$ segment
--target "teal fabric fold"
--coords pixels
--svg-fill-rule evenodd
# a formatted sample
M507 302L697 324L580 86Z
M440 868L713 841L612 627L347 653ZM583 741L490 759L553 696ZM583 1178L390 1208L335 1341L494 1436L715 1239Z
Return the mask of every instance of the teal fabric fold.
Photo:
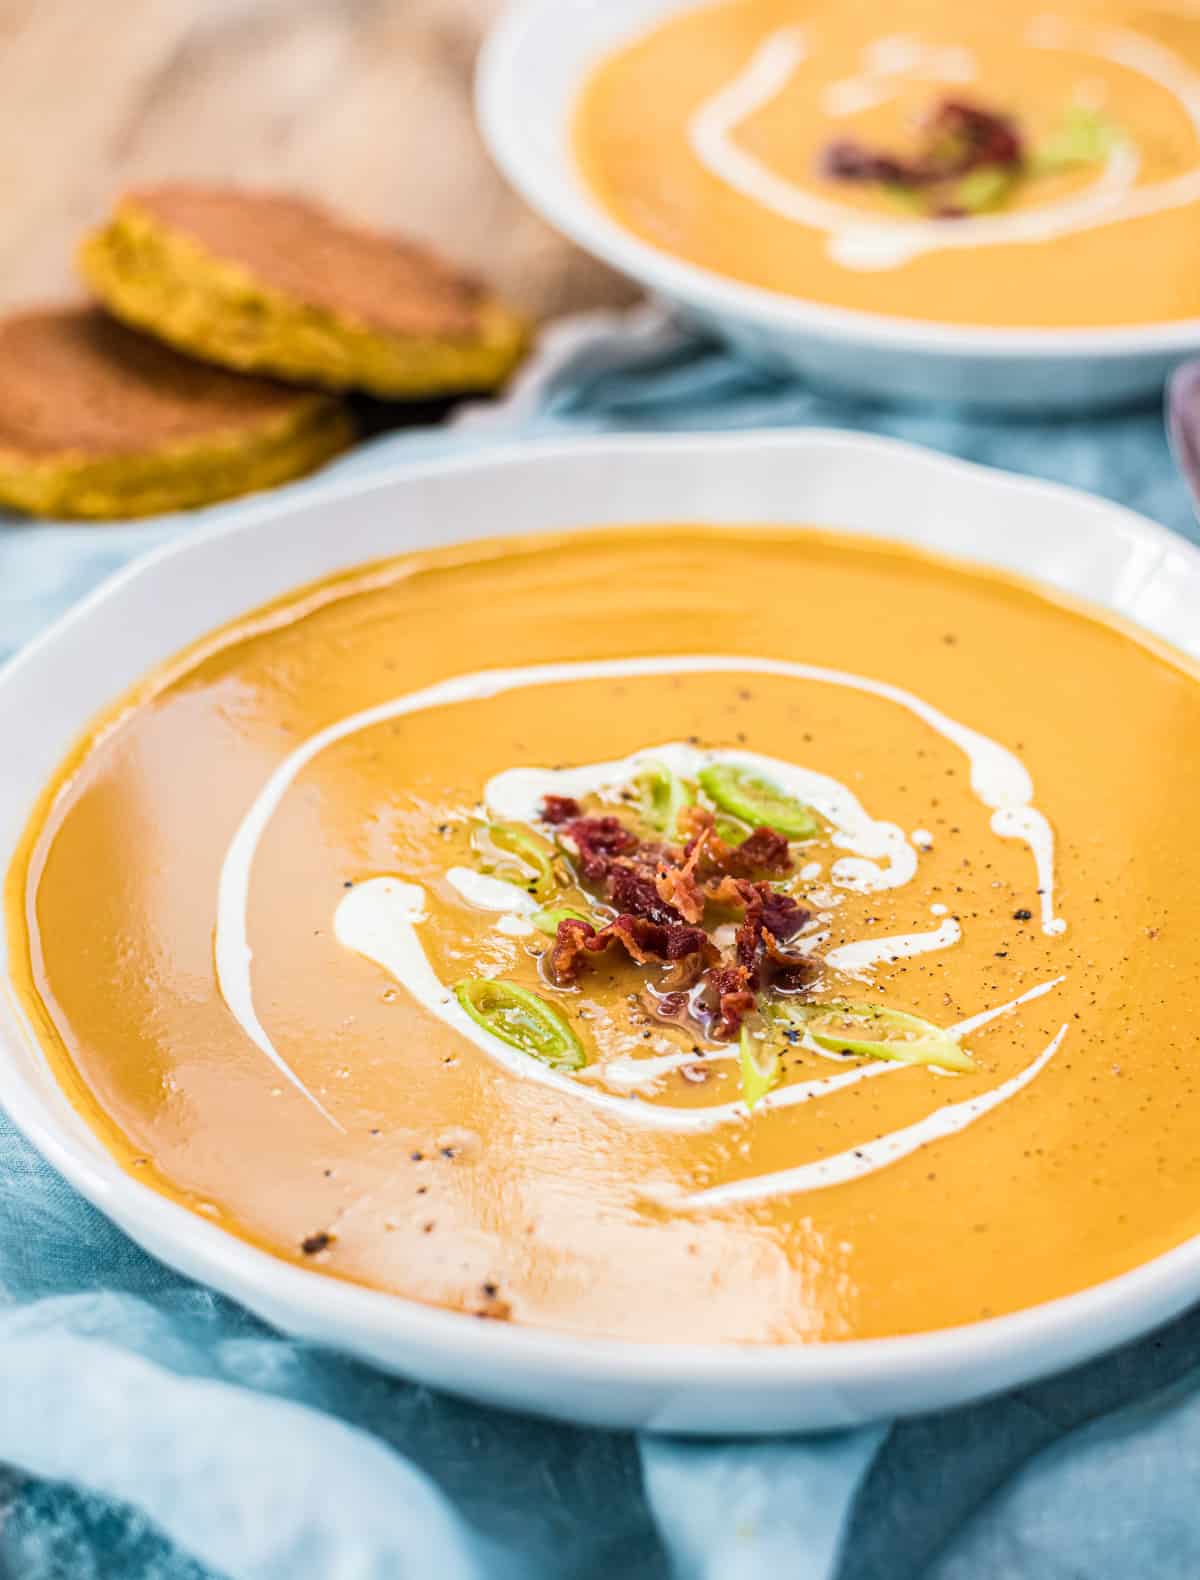
M27 1580L433 1580L760 1580L1128 1580L1192 1580L1200 1570L1200 1511L1193 1490L1200 1459L1200 1315L1191 1313L1143 1343L1008 1397L926 1419L830 1436L756 1443L692 1443L587 1431L477 1408L273 1332L230 1302L177 1276L141 1252L61 1181L3 1117L0 1121L0 1574ZM976 460L1074 484L1126 503L1197 540L1199 536L1155 409L1091 419L1015 422L838 400L750 369L727 352L645 316L580 332L507 407L476 412L456 428L380 437L327 471L320 482L497 442L579 432L827 426L890 434ZM257 507L238 505L115 528L0 523L0 656L13 652L111 572L152 547Z
M886 1437L886 1427L874 1426L855 1431L778 1441L709 1443L643 1438L640 1448L646 1491L664 1541L673 1557L676 1580L758 1580L761 1576L786 1575L792 1580L825 1580L837 1570L856 1493Z

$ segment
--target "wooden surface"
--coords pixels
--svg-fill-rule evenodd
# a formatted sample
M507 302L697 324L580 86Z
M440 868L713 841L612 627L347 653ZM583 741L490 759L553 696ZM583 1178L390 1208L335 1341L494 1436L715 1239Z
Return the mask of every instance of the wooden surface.
M0 305L45 300L77 290L70 260L75 241L124 185L167 178L238 181L321 194L357 218L421 236L483 273L525 306L543 315L630 299L630 288L554 236L508 189L490 164L471 118L472 69L479 38L504 0L0 0Z

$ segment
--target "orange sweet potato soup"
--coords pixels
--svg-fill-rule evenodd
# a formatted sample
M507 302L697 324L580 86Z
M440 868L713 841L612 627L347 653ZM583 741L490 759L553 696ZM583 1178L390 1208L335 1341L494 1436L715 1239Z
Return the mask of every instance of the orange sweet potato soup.
M798 529L648 526L489 542L377 563L246 617L154 672L94 726L47 791L7 885L18 998L67 1092L132 1175L245 1240L321 1273L497 1319L630 1339L800 1342L919 1332L1023 1308L1128 1270L1200 1229L1195 1007L1200 1000L1200 844L1194 836L1200 697L1195 667L1148 638L1024 583L886 543Z
M990 5L934 0L721 0L682 10L600 63L584 86L575 125L578 162L597 199L623 227L661 250L738 281L841 308L964 325L1065 327L1151 324L1200 316L1200 276L1191 263L1200 248L1200 9L1182 4L1100 0L998 0Z

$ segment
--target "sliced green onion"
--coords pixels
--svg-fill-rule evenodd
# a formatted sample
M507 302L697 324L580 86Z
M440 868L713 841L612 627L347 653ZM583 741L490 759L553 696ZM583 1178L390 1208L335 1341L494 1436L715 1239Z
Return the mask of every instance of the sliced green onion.
M716 763L704 768L699 775L700 785L718 808L743 820L752 826L766 826L794 839L811 839L821 833L821 825L811 808L747 769L728 763Z
M595 925L591 917L579 910L568 907L560 907L540 910L530 918L533 926L539 931L552 937L556 935L560 922L567 920L574 920Z
M1085 165L1104 162L1123 138L1122 130L1111 120L1100 112L1085 105L1073 104L1065 111L1058 126L1035 152L1031 163L1033 175L1050 175Z
M778 1082L781 1074L779 1042L770 1035L765 1033L759 1017L743 1021L739 1043L739 1061L743 1099L751 1111Z
M918 1016L876 1004L838 1000L825 1003L777 1003L771 1006L770 1017L804 1030L821 1049L911 1064L929 1065L960 1072L971 1072L977 1067L956 1036Z
M882 184L885 195L898 205L911 212L920 212L925 206L924 195L911 186L907 186L899 182L886 182Z
M673 838L676 832L680 814L690 799L686 785L675 773L663 764L653 762L645 765L633 782L637 792L641 817L652 827L665 833L668 839Z
M485 830L487 842L502 859L493 861L487 848L481 852L484 870L492 873L499 878L530 891L539 899L548 899L558 887L553 868L553 853L530 833L518 825L506 824L491 824ZM510 857L519 865L514 875L512 860L503 860Z
M455 986L454 993L460 1005L479 1026L506 1043L555 1069L578 1070L586 1065L587 1057L581 1042L563 1016L547 1002L528 990L498 979L475 978L462 981Z
M718 815L714 820L714 830L718 837L728 846L735 847L743 843L749 835L751 830L748 825L738 819L728 815Z
M958 181L954 188L951 203L969 214L985 212L1001 207L1012 194L1018 180L1018 173L1012 169L995 166L984 166L969 173Z

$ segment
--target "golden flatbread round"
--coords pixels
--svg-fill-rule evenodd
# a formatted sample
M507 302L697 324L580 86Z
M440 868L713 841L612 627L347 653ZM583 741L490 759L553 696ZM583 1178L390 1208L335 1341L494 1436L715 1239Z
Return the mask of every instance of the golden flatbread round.
M71 306L26 312L0 320L0 502L38 516L107 519L143 516L204 505L278 484L307 473L346 446L354 436L350 419L340 402L326 394L234 374L198 363L127 329L95 308Z
M209 362L337 389L361 389L386 400L495 389L507 380L529 344L527 323L483 287L421 247L349 225L321 207L299 198L172 184L127 193L107 224L84 240L79 264L89 285L111 311L127 322Z

